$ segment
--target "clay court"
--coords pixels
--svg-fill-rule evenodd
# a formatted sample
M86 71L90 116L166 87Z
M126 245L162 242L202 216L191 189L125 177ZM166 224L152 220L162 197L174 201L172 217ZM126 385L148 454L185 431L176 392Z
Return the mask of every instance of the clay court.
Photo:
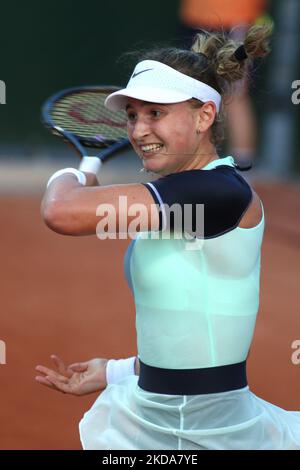
M96 398L96 394L81 398L65 395L49 390L35 382L35 366L39 364L50 365L49 354L57 352L67 363L97 357L125 357L136 353L134 306L132 297L123 274L123 256L129 241L110 240L101 241L93 237L82 238L64 237L51 232L42 222L39 210L41 194L2 195L0 199L1 236L1 318L0 339L6 343L6 364L1 365L0 449L81 449L77 423ZM300 275L300 185L295 184L256 181L253 185L265 204L266 230L262 253L261 301L256 330L248 364L249 381L254 393L286 409L300 410L300 365L294 365L291 360L293 340L300 339L299 279Z

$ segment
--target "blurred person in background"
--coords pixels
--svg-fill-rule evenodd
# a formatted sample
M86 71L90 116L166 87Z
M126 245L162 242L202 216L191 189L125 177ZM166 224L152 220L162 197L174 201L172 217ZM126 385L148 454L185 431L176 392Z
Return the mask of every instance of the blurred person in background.
M211 32L224 32L230 39L243 43L247 30L251 24L262 21L269 0L181 0L179 15L183 26L182 28L183 38L186 47L190 47L197 32L197 30L202 29ZM256 149L256 128L254 112L249 94L249 82L246 74L245 77L234 84L232 96L226 107L227 121L227 128L230 152L233 156L240 167L247 167L254 163Z

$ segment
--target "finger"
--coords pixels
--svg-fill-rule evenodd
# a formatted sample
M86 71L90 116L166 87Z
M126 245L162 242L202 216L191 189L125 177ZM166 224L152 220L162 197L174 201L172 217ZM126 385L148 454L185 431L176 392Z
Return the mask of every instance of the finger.
M66 369L67 369L65 364L62 359L58 356L54 354L50 356L51 358L51 359L57 368L60 373L63 374L65 373Z
M36 376L35 378L37 382L45 386L46 386L51 389L59 392L66 393L61 390L61 387L58 387L53 383L49 380L49 377Z
M58 390L64 393L71 393L71 391L70 387L67 383L63 383L51 376L47 376L46 379L50 381Z
M70 368L66 366L62 359L58 356L54 354L50 356L52 357L51 358L54 363L61 374L65 375L70 378L71 377L73 373L71 369L70 371Z
M43 385L49 387L47 388L55 389L54 385L49 381L45 378L47 377L40 376L36 376L35 379L37 382Z
M40 372L46 375L46 376L50 376L55 378L63 382L67 382L68 380L68 378L63 375L57 373L57 372L50 369L44 366L38 365L35 369L39 372Z

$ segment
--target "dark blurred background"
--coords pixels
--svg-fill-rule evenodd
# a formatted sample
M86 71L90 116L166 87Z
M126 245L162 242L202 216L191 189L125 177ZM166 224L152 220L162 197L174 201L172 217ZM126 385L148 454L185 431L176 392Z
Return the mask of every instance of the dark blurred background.
M152 43L176 40L178 24L177 15L177 0L154 0L149 4L139 0L123 1L88 0L83 3L70 0L46 2L35 0L24 2L6 2L1 8L1 27L0 31L1 57L0 79L5 81L7 89L7 104L0 107L0 131L1 145L11 145L18 144L28 149L51 142L53 138L40 126L40 107L44 100L54 92L67 87L89 84L125 84L129 71L125 64L116 64L121 54L135 48L148 46Z

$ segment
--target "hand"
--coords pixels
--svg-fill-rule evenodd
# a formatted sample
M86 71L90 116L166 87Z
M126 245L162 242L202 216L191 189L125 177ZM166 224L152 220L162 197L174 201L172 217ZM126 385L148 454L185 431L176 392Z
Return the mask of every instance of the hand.
M95 174L87 172L84 172L84 173L86 177L86 186L99 186L99 182L97 176Z
M99 181L98 183L97 175L102 167L102 163L101 159L96 156L83 156L83 158L82 158L79 166L79 170L85 174L86 178L86 185L89 186L99 186Z
M74 363L68 366L66 366L62 359L55 355L51 355L51 359L53 362L56 370L50 369L44 366L38 365L35 369L45 375L41 376L36 376L35 380L39 383L60 392L79 396L101 391L107 386L106 377L106 367L107 359L96 358L85 362Z

